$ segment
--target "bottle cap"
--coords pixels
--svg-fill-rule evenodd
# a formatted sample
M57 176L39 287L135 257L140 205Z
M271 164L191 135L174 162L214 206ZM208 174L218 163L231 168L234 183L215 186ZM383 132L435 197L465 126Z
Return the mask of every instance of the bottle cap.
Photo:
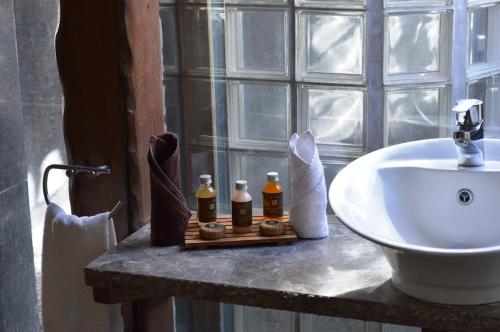
M247 183L247 181L245 180L238 180L235 182L235 186L236 190L246 190L248 188Z
M267 175L267 180L270 181L278 181L279 179L278 172L268 172Z
M199 180L200 184L210 184L212 182L211 175L205 174L204 175L200 175Z

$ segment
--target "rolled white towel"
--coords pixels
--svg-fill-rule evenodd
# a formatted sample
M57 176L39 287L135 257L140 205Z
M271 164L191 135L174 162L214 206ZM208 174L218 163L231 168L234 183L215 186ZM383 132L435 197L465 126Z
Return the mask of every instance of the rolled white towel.
M327 201L326 188L323 167L319 157L314 136L309 130L299 135L294 133L289 142L291 167L290 171L291 179L291 200L290 219L295 230L300 238L304 238L317 239L327 237L329 233L326 211Z

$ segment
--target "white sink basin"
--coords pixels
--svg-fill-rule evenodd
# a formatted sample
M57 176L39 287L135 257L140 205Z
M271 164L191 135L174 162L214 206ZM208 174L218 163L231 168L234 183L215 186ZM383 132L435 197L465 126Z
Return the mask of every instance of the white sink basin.
M457 156L452 139L434 139L407 143L379 150L366 155L351 163L339 173L330 186L329 195L330 203L338 218L354 232L382 246L385 255L392 268L392 280L394 285L403 292L415 297L434 302L449 304L480 304L500 301L500 140L485 140L485 166L475 168L461 168L457 166Z

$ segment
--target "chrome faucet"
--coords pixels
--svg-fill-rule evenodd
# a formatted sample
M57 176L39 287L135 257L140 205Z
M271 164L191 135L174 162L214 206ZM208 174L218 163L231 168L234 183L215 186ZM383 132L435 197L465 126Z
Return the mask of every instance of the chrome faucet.
M484 122L483 103L481 100L473 99L463 99L458 101L452 109L456 117L456 130L453 134L453 137L458 155L458 165L465 167L476 167L484 165L484 145L483 141L484 135Z

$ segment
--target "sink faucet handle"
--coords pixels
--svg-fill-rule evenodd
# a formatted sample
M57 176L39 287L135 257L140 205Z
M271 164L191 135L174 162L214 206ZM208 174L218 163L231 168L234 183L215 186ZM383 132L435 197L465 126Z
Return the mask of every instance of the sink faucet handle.
M482 125L484 120L483 105L483 101L476 99L462 99L457 101L455 106L451 109L455 113L457 129L463 131L474 131L479 129Z

